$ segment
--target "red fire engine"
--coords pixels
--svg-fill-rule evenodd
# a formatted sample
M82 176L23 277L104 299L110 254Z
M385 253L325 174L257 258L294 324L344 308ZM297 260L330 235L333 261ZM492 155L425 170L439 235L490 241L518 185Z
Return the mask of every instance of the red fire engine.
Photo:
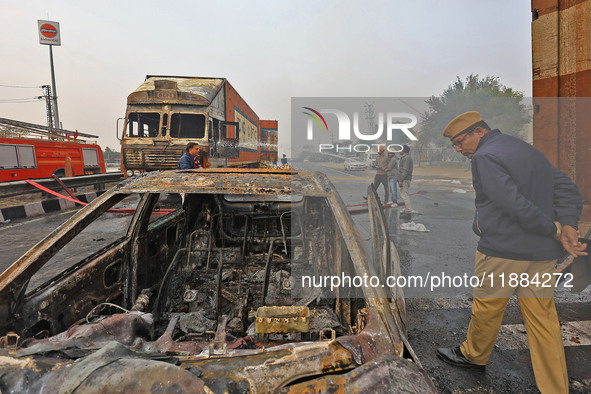
M97 143L80 139L81 138L99 138L96 136L59 129L51 130L44 126L7 119L0 118L0 170L0 182L51 177L54 174L60 177L104 173L105 167L101 148Z

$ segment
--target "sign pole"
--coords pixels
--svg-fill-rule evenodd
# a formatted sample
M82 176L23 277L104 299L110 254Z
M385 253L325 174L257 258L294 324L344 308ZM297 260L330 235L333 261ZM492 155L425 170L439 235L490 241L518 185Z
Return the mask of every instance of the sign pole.
M54 114L55 126L58 130L62 128L59 118L58 106L57 97L58 99L56 88L53 55L52 47L55 45L61 46L61 39L59 26L58 22L43 20L38 20L38 29L40 44L49 46L51 78L53 93L52 97Z
M53 45L48 45L49 47L50 60L51 76L52 85L53 97L55 120L55 124L57 129L62 129L59 119L58 105L57 98L58 98L56 89L55 78L54 68L53 55L52 49Z

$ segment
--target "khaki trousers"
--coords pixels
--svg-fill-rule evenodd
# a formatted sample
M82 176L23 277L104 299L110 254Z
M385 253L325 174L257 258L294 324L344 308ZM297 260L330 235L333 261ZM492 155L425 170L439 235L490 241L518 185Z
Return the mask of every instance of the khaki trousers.
M475 275L480 278L484 277L482 286L475 288L471 320L469 326L466 340L461 346L462 353L471 362L481 365L487 364L499 332L506 307L511 295L516 291L526 329L536 384L541 393L569 393L568 377L560 327L553 296L555 281L555 276L550 276L554 269L556 261L525 261L504 259L485 255L477 251L475 261ZM551 286L546 288L531 283L527 286L512 287L516 282L509 283L509 277L513 273L532 280L537 274L542 283L548 278L552 279L545 284Z

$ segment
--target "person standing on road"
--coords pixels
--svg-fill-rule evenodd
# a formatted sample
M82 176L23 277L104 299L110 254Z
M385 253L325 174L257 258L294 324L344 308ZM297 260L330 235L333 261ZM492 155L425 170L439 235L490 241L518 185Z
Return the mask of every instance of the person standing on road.
M577 188L567 176L554 167L540 151L523 141L501 133L498 129L491 130L477 111L469 111L455 118L446 127L442 135L450 139L457 152L471 159L476 211L473 226L474 232L480 237L475 258L475 276L483 279L474 290L472 314L466 340L457 348L438 348L438 355L443 361L456 366L484 369L492 352L509 298L516 290L526 329L536 384L541 393L568 393L569 385L561 332L553 296L556 276L553 275L556 261L566 251L576 257L586 255L585 245L579 242L578 220L582 207L582 200Z
M281 159L281 164L284 166L288 164L288 160L286 156L286 154L283 154L283 155Z
M186 151L181 157L177 166L177 169L189 169L202 168L201 162L198 156L200 152L200 149L197 143L191 142L186 145Z
M400 187L400 193L405 205L403 213L412 213L412 210L409 193L408 192L410 188L412 178L413 166L413 162L411 156L409 155L410 147L407 145L403 145L403 148L401 152L401 157L400 161L398 165L398 184Z
M374 179L373 186L377 194L377 190L380 184L382 184L384 188L385 192L385 197L384 202L388 202L389 195L388 176L386 171L388 166L389 159L384 153L384 147L379 145L378 150L378 155L375 162L374 168L376 168L376 174Z
M397 207L398 190L397 186L398 178L398 159L393 151L388 153L389 162L386 170L388 177L388 182L390 187L390 191L391 201L387 202L392 204L392 207Z

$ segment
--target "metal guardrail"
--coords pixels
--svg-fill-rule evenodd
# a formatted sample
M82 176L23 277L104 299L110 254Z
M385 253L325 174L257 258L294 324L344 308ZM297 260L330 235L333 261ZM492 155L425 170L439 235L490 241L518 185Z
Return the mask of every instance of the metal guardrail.
M72 188L88 186L98 186L104 188L104 184L118 182L123 178L123 173L106 173L104 174L86 175L60 179L68 188ZM0 183L0 198L19 196L20 195L39 192L39 190L25 181L15 181L13 182L4 182ZM43 179L36 179L34 181L47 188L55 191L62 192L63 188L53 178L47 178Z

